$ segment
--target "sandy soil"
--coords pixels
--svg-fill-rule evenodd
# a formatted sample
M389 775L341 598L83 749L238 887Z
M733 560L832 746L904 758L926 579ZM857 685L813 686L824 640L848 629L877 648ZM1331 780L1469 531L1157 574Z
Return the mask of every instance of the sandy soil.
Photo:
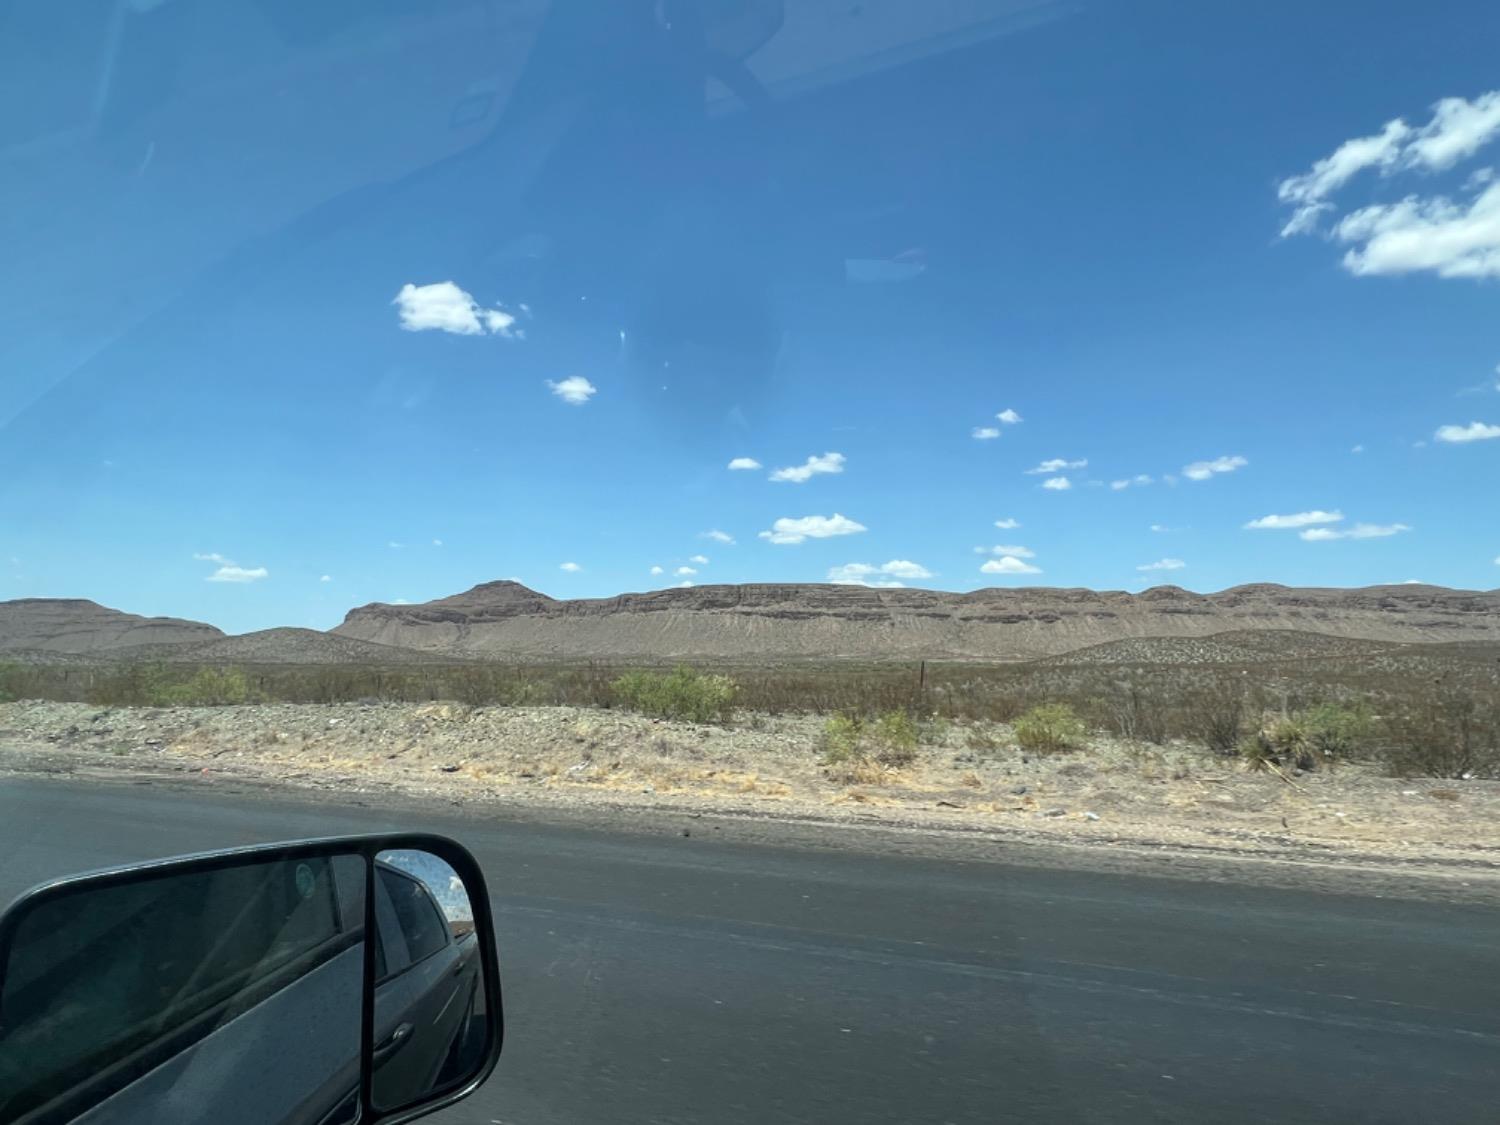
M246 779L352 794L400 793L412 796L542 806L695 810L838 822L884 822L1036 841L1451 867L1479 874L1500 872L1500 782L1395 780L1358 765L1288 777L1256 773L1187 745L1155 747L1097 738L1085 749L1043 756L1021 753L1002 724L956 725L927 730L917 763L906 769L870 769L839 775L820 764L820 718L745 715L730 728L661 721L614 711L561 708L472 708L456 704L259 705L217 708L111 709L82 704L0 703L0 768L20 772L114 771Z

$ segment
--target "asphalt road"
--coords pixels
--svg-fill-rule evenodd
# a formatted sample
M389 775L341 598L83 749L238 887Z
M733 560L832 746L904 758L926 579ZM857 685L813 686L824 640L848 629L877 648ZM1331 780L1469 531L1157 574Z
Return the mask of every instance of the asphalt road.
M492 884L504 970L508 1032L500 1068L481 1092L431 1121L492 1123L659 1122L1392 1122L1495 1122L1500 1104L1500 909L1124 875L731 843L702 821L683 839L674 822L655 837L471 818L447 811L408 813L134 787L0 780L0 899L44 878L94 866L222 846L350 831L419 827L453 834L478 854Z

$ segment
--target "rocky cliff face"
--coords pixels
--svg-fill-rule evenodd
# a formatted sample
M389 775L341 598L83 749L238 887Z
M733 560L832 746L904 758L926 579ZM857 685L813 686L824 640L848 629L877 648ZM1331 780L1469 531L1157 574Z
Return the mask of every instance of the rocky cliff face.
M145 645L180 645L223 638L224 632L208 624L168 617L143 617L111 609L84 599L19 599L0 603L0 652L30 651L84 655L107 655L118 650Z
M1205 596L1167 585L1138 593L1047 588L987 589L965 594L809 584L710 586L621 595L611 598L558 601L512 582L494 582L442 600L407 606L375 604L352 610L334 634L412 649L501 658L856 658L917 657L998 660L1030 659L1129 637L1200 636L1236 629L1286 629L1381 641L1500 640L1500 594L1408 585L1344 589L1248 585Z

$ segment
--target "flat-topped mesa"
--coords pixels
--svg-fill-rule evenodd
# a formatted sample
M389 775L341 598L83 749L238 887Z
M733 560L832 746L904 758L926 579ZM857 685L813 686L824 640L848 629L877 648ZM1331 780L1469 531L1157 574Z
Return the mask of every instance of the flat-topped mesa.
M450 597L416 605L371 604L351 611L335 634L423 651L502 658L584 659L595 658L942 658L1013 660L1054 654L1126 637L1199 636L1239 629L1287 629L1382 641L1500 640L1500 592L1457 591L1428 586L1402 585L1347 589L1248 585L1203 595L1175 586L1157 586L1138 593L1050 587L988 588L965 593L821 584L702 585L588 599L556 600L514 582L490 582Z

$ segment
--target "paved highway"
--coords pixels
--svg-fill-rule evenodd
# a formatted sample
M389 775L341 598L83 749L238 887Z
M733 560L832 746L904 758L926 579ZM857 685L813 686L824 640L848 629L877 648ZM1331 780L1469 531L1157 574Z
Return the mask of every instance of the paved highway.
M947 1122L1495 1122L1500 1102L1500 909L1203 882L729 842L701 822L683 839L674 820L657 837L473 818L448 809L416 813L127 786L3 780L0 784L0 899L44 878L88 867L215 847L331 833L417 827L453 834L476 852L491 879L505 976L508 1037L500 1067L485 1089L433 1122Z

